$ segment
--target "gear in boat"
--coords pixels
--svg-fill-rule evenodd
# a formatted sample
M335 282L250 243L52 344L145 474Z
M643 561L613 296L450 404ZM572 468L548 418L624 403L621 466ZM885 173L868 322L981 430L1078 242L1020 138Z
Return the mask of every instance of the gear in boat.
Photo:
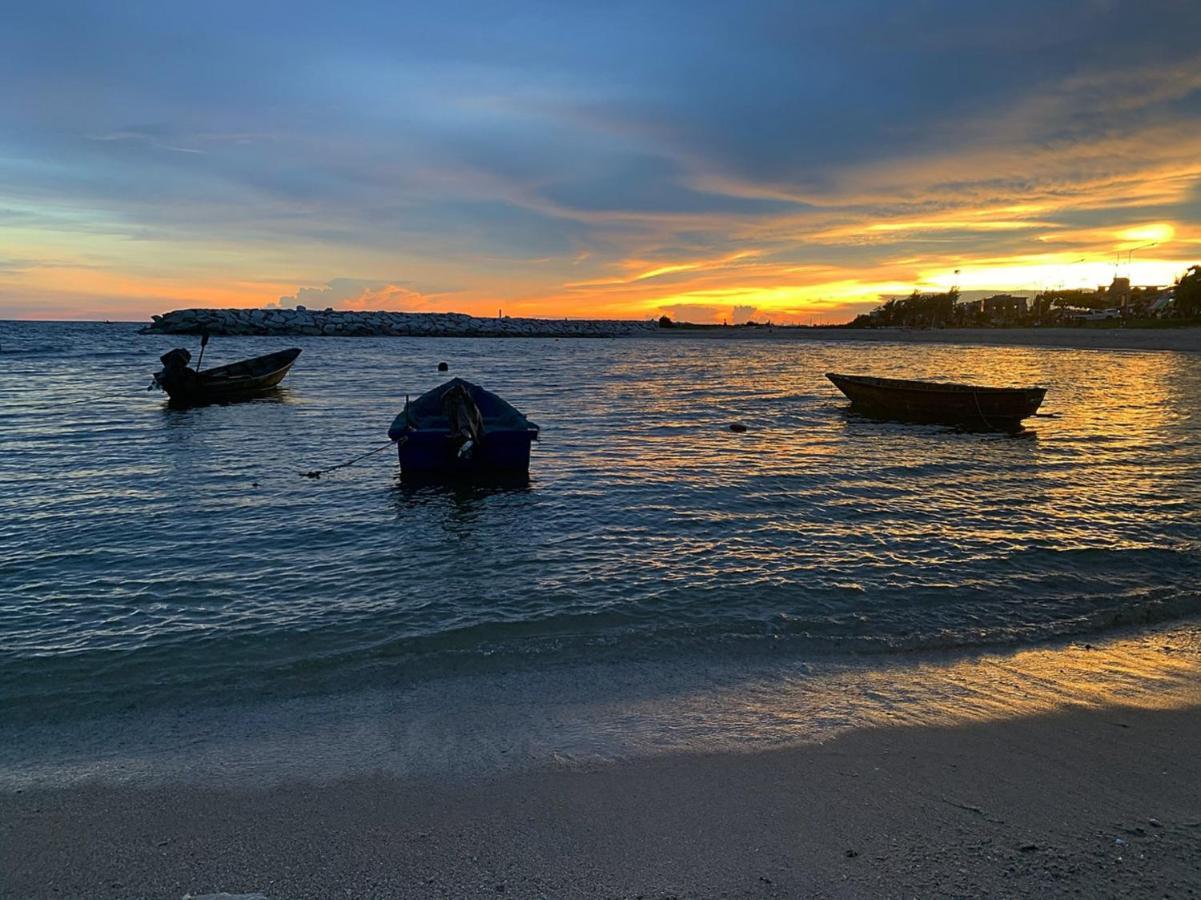
M528 472L531 443L538 439L539 427L502 398L466 380L455 378L413 400L408 400L389 430L389 437L397 442L402 474L456 476L519 474Z

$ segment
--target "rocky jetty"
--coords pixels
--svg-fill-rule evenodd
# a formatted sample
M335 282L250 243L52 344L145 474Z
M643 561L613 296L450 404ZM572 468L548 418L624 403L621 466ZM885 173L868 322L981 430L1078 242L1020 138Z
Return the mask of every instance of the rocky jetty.
M294 309L251 308L247 309L184 309L153 316L153 323L140 330L144 334L278 335L482 337L615 337L651 333L659 327L652 321L510 318L485 318L456 313L365 312L329 310L316 311L298 307Z

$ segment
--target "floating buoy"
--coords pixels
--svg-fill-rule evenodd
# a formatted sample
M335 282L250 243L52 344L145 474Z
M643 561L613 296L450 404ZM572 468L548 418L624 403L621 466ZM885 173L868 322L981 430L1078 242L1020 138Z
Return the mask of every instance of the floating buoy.
M729 425L729 430L736 433L745 433L747 430L747 426L744 424L736 422Z
M449 367L446 362L440 362L437 367L439 372L444 372L448 371Z

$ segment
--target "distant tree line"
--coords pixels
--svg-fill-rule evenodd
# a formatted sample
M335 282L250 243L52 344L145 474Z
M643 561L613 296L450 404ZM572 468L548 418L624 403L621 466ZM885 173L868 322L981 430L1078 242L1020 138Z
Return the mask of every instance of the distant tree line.
M957 288L943 293L921 294L916 290L906 298L892 298L886 301L872 314L862 314L851 323L852 327L895 327L899 326L914 327L945 327L955 323L956 304L959 297Z
M1193 265L1175 285L1175 304L1179 315L1191 318L1201 316L1201 265Z
M960 302L959 290L925 294L915 291L907 297L888 299L870 313L860 315L847 325L852 328L881 327L933 328L957 326L1016 325L1040 325L1063 321L1071 310L1098 311L1108 309L1120 309L1122 318L1137 319L1151 315L1151 307L1164 293L1158 288L1129 286L1128 282L1115 278L1114 285L1107 289L1059 289L1042 291L1028 301L1003 295L983 301ZM1201 265L1193 265L1173 284L1174 300L1167 312L1156 313L1173 319L1190 321L1201 317ZM999 305L991 313L988 307L995 302ZM1014 300L1020 301L1020 307L1013 304Z

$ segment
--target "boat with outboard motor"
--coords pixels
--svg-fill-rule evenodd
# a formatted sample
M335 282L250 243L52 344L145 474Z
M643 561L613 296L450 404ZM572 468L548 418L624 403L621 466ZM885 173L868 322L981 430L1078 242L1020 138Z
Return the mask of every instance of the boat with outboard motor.
M167 393L173 402L196 404L225 401L258 395L277 387L302 351L297 347L198 372L188 367L192 355L185 349L177 347L160 357L164 369L154 374L154 385Z

